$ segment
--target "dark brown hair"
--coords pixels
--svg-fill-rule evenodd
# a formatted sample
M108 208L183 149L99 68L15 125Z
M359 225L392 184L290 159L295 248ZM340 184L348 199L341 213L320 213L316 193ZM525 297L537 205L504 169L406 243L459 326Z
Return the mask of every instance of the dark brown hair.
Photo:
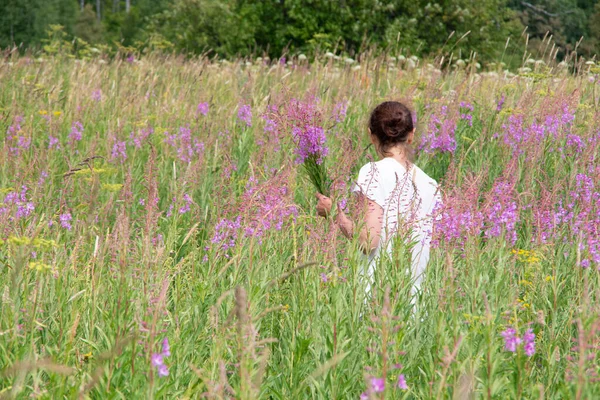
M395 101L387 101L378 105L372 112L369 121L370 132L378 138L380 146L380 152L385 154L388 148L398 144L406 142L410 133L414 130L414 125L412 115L410 109L402 103Z

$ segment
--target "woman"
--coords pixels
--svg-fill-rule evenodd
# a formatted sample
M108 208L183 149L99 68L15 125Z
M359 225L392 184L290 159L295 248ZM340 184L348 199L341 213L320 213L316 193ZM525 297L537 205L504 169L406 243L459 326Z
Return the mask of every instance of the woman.
M391 256L393 240L396 236L408 237L412 243L412 278L415 282L410 293L414 296L420 287L429 256L433 220L432 214L437 203L441 201L437 183L412 162L412 147L415 131L411 112L402 102L388 101L379 105L372 111L369 122L369 136L381 159L367 164L362 167L353 190L364 207L360 225L355 224L338 206L335 221L345 236L351 239L356 233L364 253L369 256L368 281L367 294L370 290L375 267L384 250ZM331 199L317 192L317 210L320 216L327 216L331 213L332 205Z

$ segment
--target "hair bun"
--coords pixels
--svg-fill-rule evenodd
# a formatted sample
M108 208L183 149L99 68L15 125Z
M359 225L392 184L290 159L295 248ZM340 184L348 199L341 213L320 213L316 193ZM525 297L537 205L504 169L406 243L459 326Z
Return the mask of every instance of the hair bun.
M403 126L403 122L401 118L393 118L386 120L382 121L382 126L383 124L382 130L388 137L393 138L397 138L405 135L408 132L405 132L406 128Z

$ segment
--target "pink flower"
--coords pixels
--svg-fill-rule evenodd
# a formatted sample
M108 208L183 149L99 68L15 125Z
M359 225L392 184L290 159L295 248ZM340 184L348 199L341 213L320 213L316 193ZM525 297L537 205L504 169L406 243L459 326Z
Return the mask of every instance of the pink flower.
M154 365L156 367L162 366L164 362L162 354L160 354L154 353L153 355L152 353L151 359L152 365Z
M204 103L199 103L197 107L197 113L205 116L208 114L209 110L209 106L208 102L202 102Z
M385 389L385 379L383 378L377 378L373 377L375 378L371 378L371 388L374 393L380 393L384 391Z
M512 352L516 352L517 350L517 346L523 341L517 336L516 335L516 331L512 328L508 328L503 332L501 334L505 341L505 349L508 351Z
M532 329L528 329L524 335L523 339L524 343L524 347L525 353L529 358L535 354L535 334L534 334Z
M401 374L398 376L397 387L403 390L407 390L408 388L405 378L404 374Z

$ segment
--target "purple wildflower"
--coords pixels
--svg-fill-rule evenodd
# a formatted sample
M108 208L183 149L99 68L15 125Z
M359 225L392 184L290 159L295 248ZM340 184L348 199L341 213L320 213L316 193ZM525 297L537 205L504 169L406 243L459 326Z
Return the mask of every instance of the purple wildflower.
M407 390L408 388L404 374L400 374L398 377L397 384L398 388L399 388L403 390Z
M324 273L322 273L320 274L321 280L323 283L327 283L328 282L328 278L326 274Z
M369 398L369 396L367 392L363 392L362 394L361 392L359 399L362 400L368 400Z
M374 393L382 393L385 389L385 379L383 378L377 378L373 377L370 382L371 384L371 388Z
M339 123L343 122L347 114L348 102L340 102L335 104L333 111L333 116L336 122Z
M72 226L70 222L72 219L72 217L70 213L64 213L59 216L59 219L62 227L68 230L72 230Z
M102 98L102 93L101 89L97 89L93 91L91 95L92 100L97 101L95 102L100 102Z
M502 110L504 102L505 102L505 96L503 93L502 96L500 100L499 100L497 104L496 111L499 112Z
M16 215L15 215L17 219L26 217L30 215L35 209L35 207L34 203L30 202L25 202L27 203L22 203L18 205Z
M149 128L144 128L138 131L137 133L132 131L130 134L130 138L133 142L134 146L138 149L142 147L142 142L147 139L150 135L154 133L154 129L151 127L147 127Z
M48 136L49 140L48 149L54 149L59 150L60 148L60 143L58 138L54 137L51 135Z
M241 105L238 111L237 115L240 120L246 124L246 126L251 127L252 125L252 110L250 105Z
M428 134L423 139L419 147L427 153L433 153L437 151L442 152L454 152L456 148L455 132L456 128L456 121L447 117L447 107L443 106L439 114L432 114L431 118L428 125Z
M524 335L523 339L524 345L525 354L529 357L533 356L535 353L535 334L534 334L532 329L528 329Z
M190 205L192 204L192 200L190 196L188 194L184 194L183 197L183 198L185 202L184 206L183 206L179 209L179 213L182 214L184 214L190 211Z
M197 114L201 114L205 116L208 114L209 110L209 106L208 102L201 102L203 103L199 103L197 107Z
M165 364L161 364L163 365L158 366L157 370L160 377L165 377L169 375L169 371L167 366Z
M166 336L163 340L162 345L162 355L165 357L167 357L171 355L169 342L167 337Z
M119 159L121 163L125 161L127 159L126 148L126 142L115 139L114 142L111 154L111 160L115 160Z
M72 124L71 131L68 137L71 144L73 144L77 141L81 141L84 128L83 127L82 123L78 121L77 121Z
M166 137L164 141L172 147L176 149L178 158L183 161L189 163L197 156L204 154L204 143L198 141L196 138L192 138L191 129L187 126L183 126L179 128L179 132L171 135L167 132L164 133Z
M151 357L151 362L153 366L158 367L164 363L163 356L162 354L154 353Z
M296 161L297 164L302 164L308 159L315 158L317 164L321 164L323 161L323 157L327 155L329 151L328 147L325 145L326 139L325 133L323 128L316 126L305 126L304 128L294 127L292 130L292 134L297 144L295 151L297 156Z
M517 350L517 346L523 341L517 336L516 335L516 331L512 328L507 328L506 330L501 333L501 335L504 339L505 343L505 349L508 351L512 352L516 352Z

